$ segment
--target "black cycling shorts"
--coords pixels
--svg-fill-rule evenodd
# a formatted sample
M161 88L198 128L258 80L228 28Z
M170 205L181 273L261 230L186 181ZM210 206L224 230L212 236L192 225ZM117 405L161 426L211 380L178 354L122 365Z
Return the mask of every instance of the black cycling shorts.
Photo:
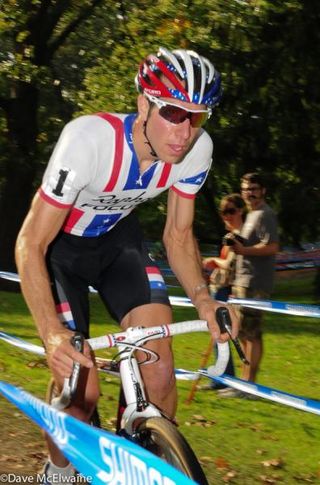
M134 214L130 214L119 222L111 231L101 236L94 238L76 236L61 232L50 245L47 256L47 265L51 277L53 293L57 307L59 318L71 329L80 331L87 339L89 336L89 308L88 287L92 286L96 289L111 315L119 323L129 311L141 305L152 303L158 303L170 305L166 286L159 269L148 252L138 220Z

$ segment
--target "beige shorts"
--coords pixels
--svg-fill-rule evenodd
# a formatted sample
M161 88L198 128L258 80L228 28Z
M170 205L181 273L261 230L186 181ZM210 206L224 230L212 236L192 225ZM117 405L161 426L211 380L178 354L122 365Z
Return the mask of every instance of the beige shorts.
M240 320L240 325L239 338L244 340L248 340L250 341L260 339L262 335L262 328L263 312L259 310L241 307L239 316ZM237 286L233 286L232 289L232 295L237 298L268 299L270 296L270 294L261 290L255 290Z

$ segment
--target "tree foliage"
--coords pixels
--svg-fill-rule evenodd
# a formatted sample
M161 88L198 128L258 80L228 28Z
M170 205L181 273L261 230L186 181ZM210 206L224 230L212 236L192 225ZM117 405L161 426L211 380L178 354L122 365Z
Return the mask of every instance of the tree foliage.
M296 242L318 238L319 172L319 90L316 84L319 77L319 29L320 5L314 0L186 0L177 3L172 0L144 0L112 2L108 0L8 0L0 6L0 140L2 149L0 153L0 269L13 269L13 246L17 232L59 132L66 121L75 115L103 110L126 112L135 110L134 77L140 60L147 53L156 51L158 46L191 48L210 58L222 74L225 97L207 127L214 140L215 148L213 169L199 199L196 229L200 239L219 239L222 228L216 209L217 202L226 192L239 190L239 177L246 171L259 170L269 177L269 197L279 213L283 242ZM160 199L141 207L149 237L160 237L159 210L161 219L165 219L165 201Z

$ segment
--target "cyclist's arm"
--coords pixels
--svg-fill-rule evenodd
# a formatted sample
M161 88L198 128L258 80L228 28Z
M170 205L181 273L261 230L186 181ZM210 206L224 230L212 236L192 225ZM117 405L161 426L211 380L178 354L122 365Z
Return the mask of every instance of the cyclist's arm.
M170 189L168 197L167 217L163 240L166 248L169 264L198 311L199 317L208 321L213 337L218 338L220 333L214 318L215 311L221 305L214 301L210 296L202 275L201 262L199 256L200 252L196 241L193 234L194 204L194 199L181 197L174 191ZM234 336L237 333L238 323L234 315L232 315Z
M44 201L37 193L17 238L16 249L16 261L21 280L21 289L37 326L39 334L50 354L50 348L57 347L70 336L70 332L65 329L58 318L56 311L45 261L46 252L50 243L58 233L70 209L59 208ZM87 358L76 352L68 342L66 353L71 356L77 356L76 360L86 366L91 366L91 362Z

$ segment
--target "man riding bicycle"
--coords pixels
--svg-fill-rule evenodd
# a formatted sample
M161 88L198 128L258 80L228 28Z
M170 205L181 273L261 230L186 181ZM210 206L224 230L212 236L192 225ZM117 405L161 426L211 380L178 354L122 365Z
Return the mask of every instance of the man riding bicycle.
M59 387L71 373L73 362L77 361L83 366L79 388L75 400L67 410L69 414L88 422L100 395L97 372L88 345L82 355L73 348L69 340L76 330L89 337L88 285L94 286L114 319L125 329L131 326L150 326L172 322L172 314L166 288L159 269L150 257L137 219L133 210L139 204L168 190L167 215L163 238L169 264L198 311L199 318L207 320L214 339L226 340L227 335L221 336L214 316L219 304L211 299L202 276L199 252L192 230L195 197L205 180L211 165L212 140L202 127L221 98L220 76L210 61L192 51L180 50L170 51L162 47L156 55L150 54L140 65L136 80L138 114L119 114L101 113L79 117L65 126L54 150L44 175L41 187L36 194L17 240L16 259L24 295L46 348L49 366ZM141 368L149 399L172 419L176 411L176 389L170 339L162 339L148 344L160 357L159 362ZM45 469L47 474L59 473L63 476L72 476L74 469L48 437L49 456ZM234 337L237 332L238 322L232 313Z

